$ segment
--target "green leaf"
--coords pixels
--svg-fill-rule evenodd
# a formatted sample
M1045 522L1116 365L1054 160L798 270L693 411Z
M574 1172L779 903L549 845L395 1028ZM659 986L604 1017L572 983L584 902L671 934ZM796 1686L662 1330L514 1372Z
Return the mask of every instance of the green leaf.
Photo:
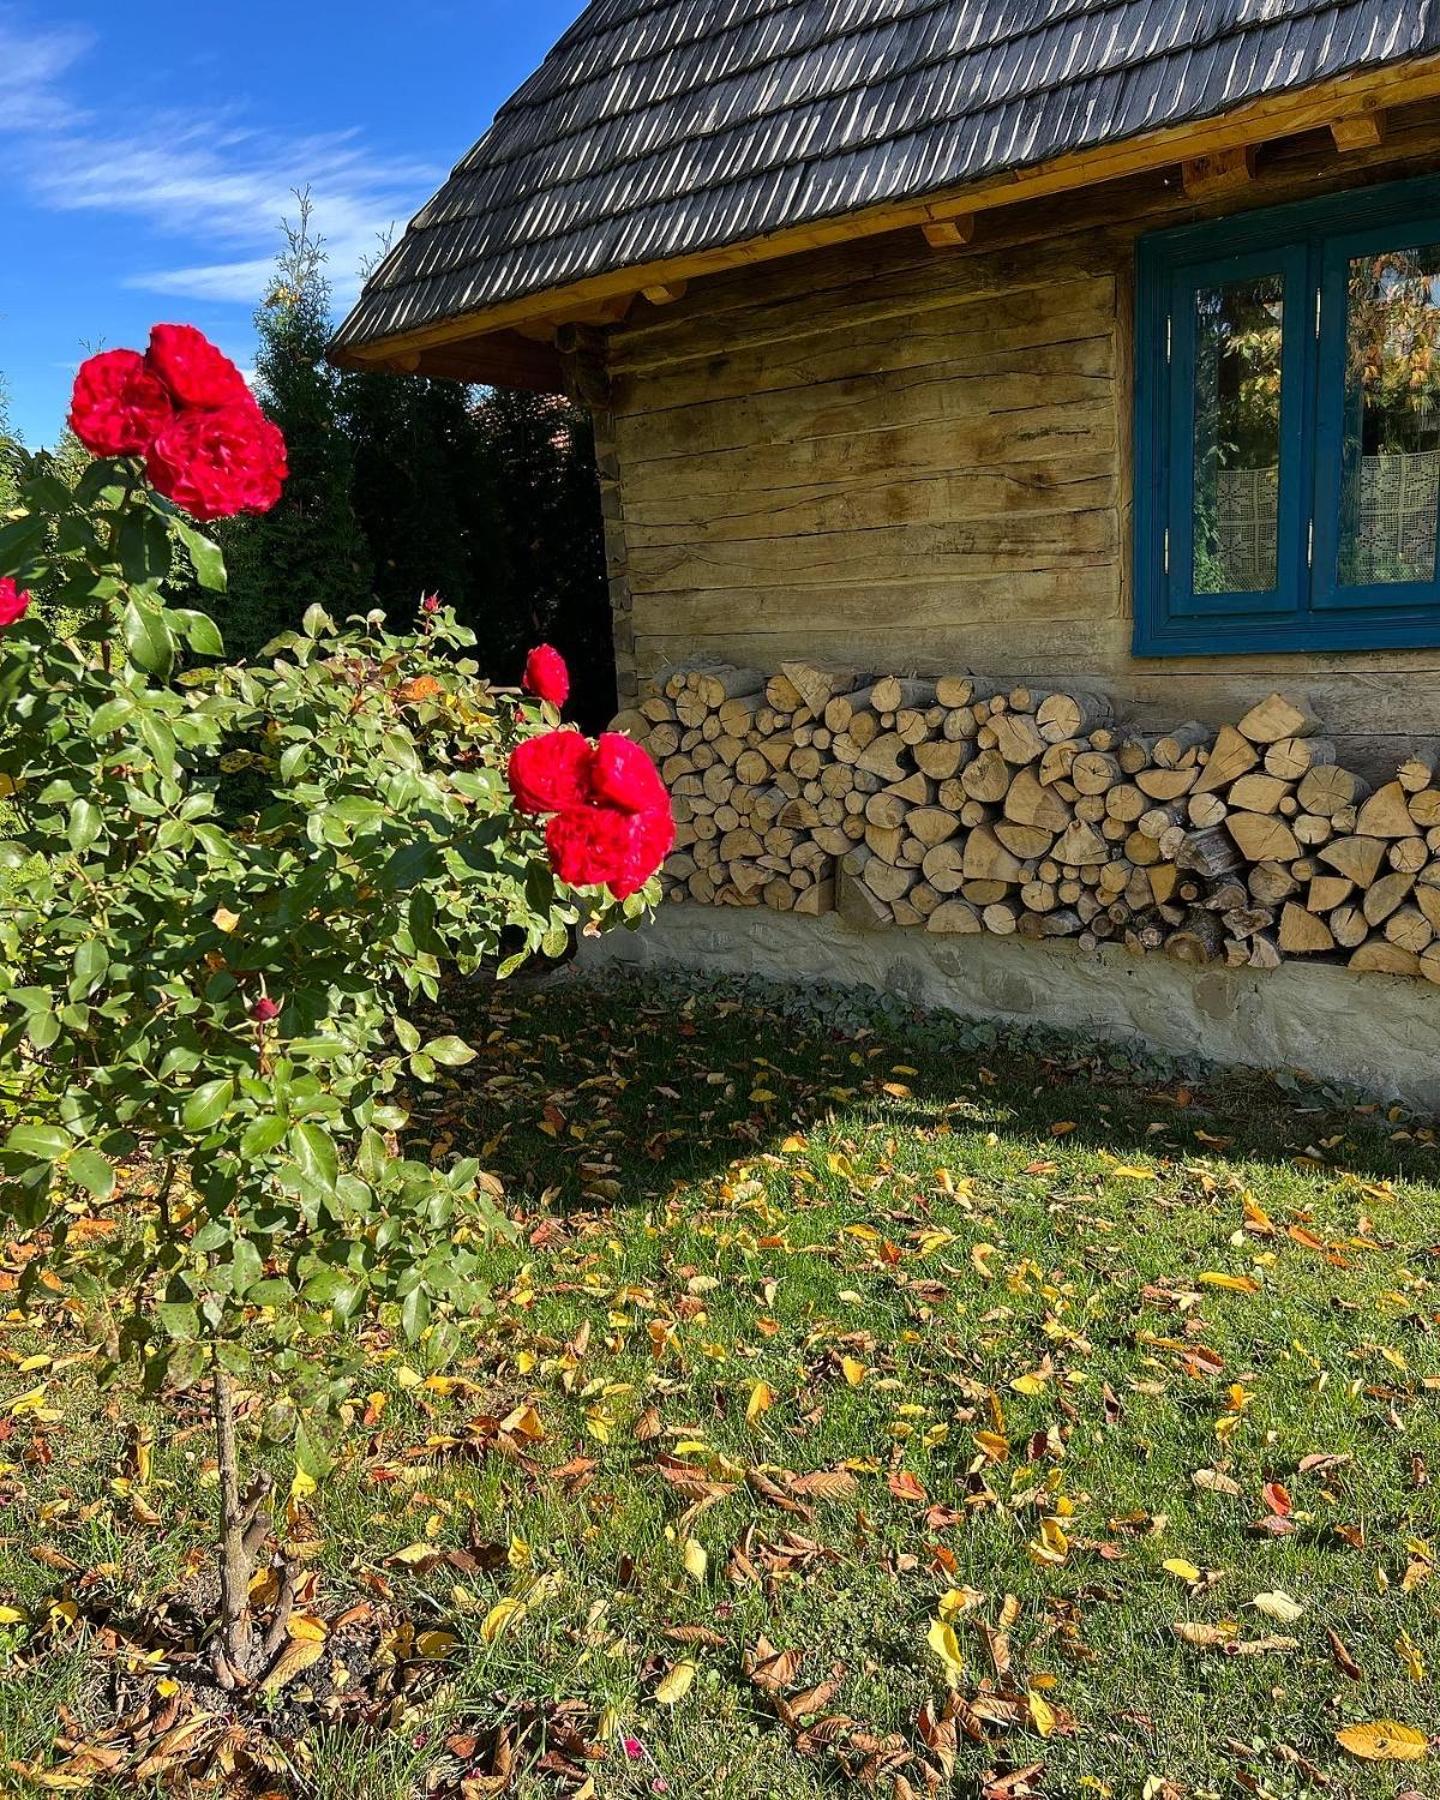
M402 1306L401 1319L403 1329L408 1340L413 1341L421 1335L429 1321L431 1309L429 1295L423 1287L417 1285L406 1297Z
M15 573L23 568L31 556L40 550L46 537L49 521L42 513L24 517L0 528L0 572Z
M460 1067L476 1059L477 1052L457 1036L450 1035L432 1040L424 1046L424 1053L437 1063L447 1067Z
M198 1133L209 1130L225 1114L234 1096L234 1083L230 1077L213 1079L202 1084L187 1097L182 1112L182 1124L187 1131Z
M173 664L175 645L162 615L132 600L127 600L122 617L122 637L127 655L137 668L148 674L168 677Z
M310 1434L302 1417L297 1422L295 1445L295 1458L297 1467L305 1474L318 1483L325 1479L333 1465L333 1461L322 1445L317 1444Z
M162 1302L155 1307L156 1318L168 1335L179 1341L195 1340L200 1334L200 1317L198 1308L193 1304L169 1302Z
M241 1140L241 1152L244 1157L258 1159L277 1147L286 1138L287 1122L278 1116L268 1115L256 1119L246 1128Z
M175 737L166 722L146 712L139 721L141 737L150 751L161 774L168 780L174 777L176 766Z
M237 1298L241 1298L264 1277L264 1263L259 1251L250 1239L242 1237L236 1240L231 1251L230 1266L233 1292Z
M71 808L67 835L71 848L77 852L82 852L93 844L99 836L102 824L101 812L91 801L82 798L75 801Z
M72 985L72 997L81 997L91 994L103 981L109 967L110 957L106 946L99 938L90 938L83 941L76 949L73 960L74 978Z
M177 519L172 522L172 528L189 553L198 584L209 591L224 592L227 586L227 572L223 553L218 544L184 521ZM201 647L190 640L193 648L199 651ZM217 649L214 654L222 653Z
M86 1148L77 1151L67 1162L66 1171L67 1175L98 1200L108 1199L115 1187L114 1171L108 1160L96 1150Z
M324 1191L333 1193L338 1176L338 1157L335 1144L326 1130L317 1124L308 1122L295 1125L288 1134L290 1150L303 1174L320 1185Z
M39 1161L54 1162L73 1149L73 1140L68 1133L59 1127L39 1124L21 1124L12 1128L5 1140L5 1150Z
M125 580L137 586L155 584L164 580L169 574L173 556L171 538L163 520L147 508L132 507L124 515L119 532L118 553Z

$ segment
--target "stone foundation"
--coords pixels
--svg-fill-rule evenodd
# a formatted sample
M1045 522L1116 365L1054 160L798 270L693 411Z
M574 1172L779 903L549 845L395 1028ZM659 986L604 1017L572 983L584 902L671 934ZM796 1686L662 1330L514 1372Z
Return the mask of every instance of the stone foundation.
M1066 942L1036 943L981 935L945 938L893 929L864 931L833 912L813 919L759 909L724 909L671 903L638 932L615 932L583 944L582 965L648 968L677 965L798 984L821 980L897 993L917 1004L967 1015L1037 1023L1090 1036L1141 1043L1164 1052L1266 1070L1301 1070L1424 1110L1440 1110L1440 989L1423 982L1292 962L1266 973L1217 967L1195 969L1161 957L1136 957L1110 945L1087 953Z

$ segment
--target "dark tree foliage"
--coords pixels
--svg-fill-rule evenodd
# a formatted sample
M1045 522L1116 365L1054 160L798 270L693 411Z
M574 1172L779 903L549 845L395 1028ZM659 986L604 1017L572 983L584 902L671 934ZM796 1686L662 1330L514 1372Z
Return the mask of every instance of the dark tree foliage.
M401 621L427 592L439 592L478 637L477 655L489 679L517 682L527 650L540 640L554 643L570 664L575 690L569 713L585 730L599 729L615 710L615 690L599 496L588 416L561 397L476 388L441 379L334 371L323 358L332 323L323 244L311 231L308 199L301 195L299 224L289 227L270 292L257 315L259 397L288 440L291 472L283 502L263 520L236 520L219 529L231 568L231 592L215 606L231 654L251 654L316 600L337 618L378 604Z
M482 526L488 554L464 615L494 667L515 673L532 643L549 641L567 658L574 686L570 712L589 730L603 724L615 710L614 669L601 518L589 416L560 397L494 388L483 392L474 409L479 440L481 480L477 495L486 511Z
M230 563L230 592L224 604L224 633L229 654L249 657L277 632L293 624L316 602L340 619L371 605L370 552L352 500L354 449L339 419L340 376L323 360L330 329L330 290L324 273L325 251L311 231L309 197L300 196L300 222L286 228L286 242L270 289L257 312L257 391L263 407L285 433L290 472L281 502L262 518L243 520L221 533Z

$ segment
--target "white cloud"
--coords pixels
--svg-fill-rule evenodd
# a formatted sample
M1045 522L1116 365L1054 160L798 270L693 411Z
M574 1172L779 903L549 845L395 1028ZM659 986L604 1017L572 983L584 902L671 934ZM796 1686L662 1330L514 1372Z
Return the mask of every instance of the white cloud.
M124 278L125 285L179 297L244 302L259 300L279 246L281 221L296 215L295 189L309 188L315 227L325 239L337 304L344 306L359 287L359 264L374 256L380 234L413 213L443 173L419 162L375 156L355 132L287 134L254 128L239 112L228 115L175 112L148 118L143 130L114 133L70 98L66 79L93 42L82 34L21 28L16 13L0 4L0 113L7 125L0 161L9 160L32 199L55 211L96 210L137 220L201 253L171 267L136 269ZM25 122L23 134L11 129L17 111Z
M10 8L0 6L0 114L7 134L62 129L74 113L60 85L71 67L84 55L93 41L90 34L78 29L25 28Z

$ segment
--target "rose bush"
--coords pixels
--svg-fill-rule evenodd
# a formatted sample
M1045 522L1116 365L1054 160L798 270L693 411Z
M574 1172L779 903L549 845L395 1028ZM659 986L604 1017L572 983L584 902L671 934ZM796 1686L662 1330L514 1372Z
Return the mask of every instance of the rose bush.
M157 327L147 357L109 351L79 371L72 417L88 443L110 445L71 492L41 455L0 439L20 505L0 526L0 772L11 801L0 865L19 873L0 915L0 1074L17 1120L0 1146L0 1214L33 1245L17 1297L23 1305L42 1283L82 1306L109 1375L131 1353L151 1387L209 1380L221 1474L216 1676L229 1687L251 1682L285 1638L289 1576L262 1639L249 1612L249 1577L268 1530L266 1481L241 1489L232 1382L269 1388L271 1429L294 1432L301 1465L316 1467L321 1453L298 1421L342 1396L360 1366L353 1326L376 1309L438 1366L460 1341L456 1323L484 1304L476 1238L504 1226L495 1186L472 1157L441 1168L405 1153L405 1083L469 1061L473 1052L454 1035L427 1036L419 1019L449 970L509 972L536 951L561 952L570 935L644 917L643 883L669 845L669 813L628 752L554 729L551 708L496 695L467 654L474 639L433 596L413 626L393 629L379 612L338 625L316 606L249 667L225 667L215 622L164 598L176 554L208 589L225 586L219 551L173 503L186 495L206 514L269 504L283 475L283 444L236 389L226 360L189 328ZM44 581L74 623L62 634L30 604L25 583ZM75 1232L83 1212L113 1215L121 1231Z

